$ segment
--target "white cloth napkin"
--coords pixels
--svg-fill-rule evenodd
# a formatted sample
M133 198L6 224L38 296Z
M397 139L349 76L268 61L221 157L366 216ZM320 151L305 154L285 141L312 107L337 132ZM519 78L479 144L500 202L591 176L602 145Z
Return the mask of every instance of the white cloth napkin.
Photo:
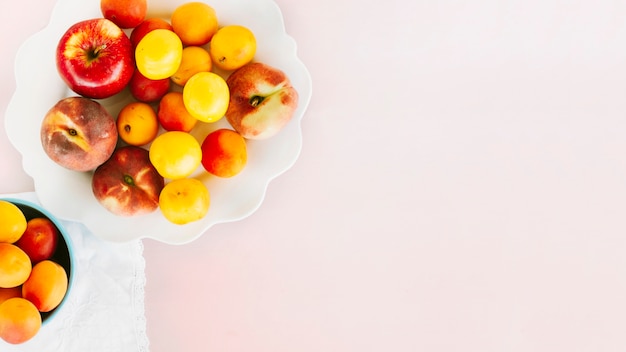
M37 335L27 342L17 345L11 345L0 339L0 351L7 352L16 351L25 352L29 351L96 352L105 351L148 352L149 343L146 333L146 323L144 307L145 263L143 256L143 243L139 240L122 244L107 242L96 237L81 223L60 220L70 235L73 245L75 258L74 281L66 301L51 321L44 323ZM3 197L22 199L39 204L35 192L15 194L4 194Z

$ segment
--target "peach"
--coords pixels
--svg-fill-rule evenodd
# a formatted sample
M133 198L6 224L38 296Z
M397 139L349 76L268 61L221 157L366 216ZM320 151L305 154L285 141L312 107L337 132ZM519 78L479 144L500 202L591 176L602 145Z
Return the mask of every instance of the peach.
M140 147L134 146L126 146L118 149L109 160L96 169L92 177L92 188L94 196L102 206L114 214L122 216L135 216L154 212L158 207L159 195L164 186L164 179L150 162L148 151Z
M173 91L165 94L159 103L157 114L157 117L160 125L167 131L175 131L190 132L194 127L198 121L197 119L190 114L184 106L183 95L182 93Z
M37 309L41 312L48 312L57 307L61 302L65 296L68 286L68 276L64 268L56 262L49 260L45 260L38 263L32 268L32 272L30 276L22 286L22 296L34 304Z
M253 62L242 67L233 72L227 79L230 95L230 99L225 116L231 126L245 138L250 139L267 139L277 134L291 119L298 105L298 94L285 73L280 69L258 62Z
M49 110L42 121L40 135L43 148L48 157L58 164L68 169L76 171L91 171L108 159L115 149L118 138L118 134L115 120L101 104L93 100L83 97L76 96L62 99Z
M6 288L15 287L24 283L28 278L31 273L32 265L29 257L25 252L14 244L0 243L0 288Z
M206 136L201 146L202 152L202 164L206 171L216 176L226 178L234 176L241 172L247 162L247 154L246 143L243 137L238 133L229 129L219 129L212 132Z
M20 297L16 297L7 300L0 304L0 338L9 343L14 344L20 344L29 340L39 332L42 322L41 314L37 309L32 302Z

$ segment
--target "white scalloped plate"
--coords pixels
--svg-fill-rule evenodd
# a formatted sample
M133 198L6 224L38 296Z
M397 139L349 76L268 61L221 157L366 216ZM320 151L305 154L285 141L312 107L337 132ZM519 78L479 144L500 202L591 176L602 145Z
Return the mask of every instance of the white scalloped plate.
M36 192L42 205L57 217L84 223L97 237L114 242L125 242L142 238L151 238L168 244L183 244L195 240L215 224L240 220L252 214L262 203L269 182L290 168L298 158L302 145L301 120L310 100L312 88L309 72L297 56L295 41L285 32L282 14L278 6L271 0L203 0L215 9L221 25L240 24L251 28L257 39L257 53L254 59L282 69L289 77L300 96L298 108L289 124L277 135L264 141L248 141L248 166L238 175L229 179L218 179L207 174L201 167L192 175L205 183L211 194L211 206L207 215L201 220L185 225L175 225L167 221L158 210L152 214L127 218L111 214L98 203L91 190L91 174L69 171L53 163L43 151L39 137L41 120L48 110L60 99L75 94L67 88L56 71L54 54L57 42L67 28L78 21L101 16L99 1L59 0L54 9L48 26L28 39L19 49L16 59L16 89L5 114L6 129L11 142L22 155L24 171L33 178ZM160 17L168 19L174 8L188 0L149 0L148 17ZM118 96L99 101L115 116L121 107L133 98ZM213 124L204 124L193 133L199 140L212 130L230 125L223 119Z

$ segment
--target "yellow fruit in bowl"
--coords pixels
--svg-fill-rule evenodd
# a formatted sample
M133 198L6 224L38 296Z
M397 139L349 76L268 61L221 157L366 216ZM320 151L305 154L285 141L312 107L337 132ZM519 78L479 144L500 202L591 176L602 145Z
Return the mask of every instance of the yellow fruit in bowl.
M159 129L159 125L156 112L149 104L141 102L131 102L123 107L119 113L116 122L118 134L122 140L130 145L141 146L149 143L157 136Z
M10 202L4 200L0 200L0 243L14 243L20 238L26 229L27 225L27 221L24 214L17 206Z
M159 202L160 209L164 217L169 221L175 224L182 225L202 219L208 212L210 205L210 195L206 186L199 180L192 178L185 178L172 181L165 186L160 195Z
M193 116L200 121L210 123L220 120L225 114L228 108L230 97L229 88L225 80L220 76L212 72L201 72L194 75L188 80L183 89L183 102L188 112Z
M178 69L182 59L182 55L183 45L180 38L174 32L167 29L160 28L149 32L139 41L135 50L135 56L136 66L140 73L147 78L153 80L158 80L168 78L174 74Z
M215 10L207 4L202 2L193 1L182 4L175 8L171 15L171 23L173 30L181 39L185 46L194 45L203 45L209 42L218 29L218 21Z
M4 243L0 243L0 287L5 288L9 288L18 286L24 283L28 278L32 270L31 260L25 252L14 244Z
M239 25L229 25L220 28L211 40L210 51L211 58L216 67L225 70L235 70L243 66L248 63L253 59L256 52L256 39L252 31L246 27Z
M156 137L150 146L149 151L149 159L159 174L165 178L172 179L177 179L184 178L190 175L197 169L201 162L202 156L202 151L199 143L190 133L179 131L167 131Z

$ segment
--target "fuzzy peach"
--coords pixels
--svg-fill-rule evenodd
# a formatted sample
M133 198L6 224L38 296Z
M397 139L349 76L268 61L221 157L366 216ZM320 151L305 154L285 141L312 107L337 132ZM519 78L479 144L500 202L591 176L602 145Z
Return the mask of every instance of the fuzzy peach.
M230 95L230 100L225 116L231 126L245 138L250 139L267 139L277 134L291 119L298 105L298 94L286 74L278 68L258 62L253 62L242 67L232 73L227 79Z
M126 146L117 149L109 160L97 168L92 177L92 188L94 196L102 206L114 214L122 216L136 216L154 212L158 207L158 198L165 182L151 163L149 159L149 154L147 150L136 146Z
M94 100L76 96L65 98L59 101L47 112L42 121L40 135L43 148L46 154L56 163L68 169L78 171L90 171L105 162L112 154L117 144L118 134L115 120L101 104Z

